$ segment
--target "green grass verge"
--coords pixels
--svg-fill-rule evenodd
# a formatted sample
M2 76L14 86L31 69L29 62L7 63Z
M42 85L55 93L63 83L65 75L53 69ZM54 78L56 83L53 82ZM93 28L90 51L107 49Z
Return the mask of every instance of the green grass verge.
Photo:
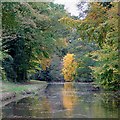
M31 81L23 84L19 84L11 83L6 81L4 82L0 81L0 83L3 85L1 87L1 91L0 92L20 92L20 91L33 89L46 83L42 81L32 80Z

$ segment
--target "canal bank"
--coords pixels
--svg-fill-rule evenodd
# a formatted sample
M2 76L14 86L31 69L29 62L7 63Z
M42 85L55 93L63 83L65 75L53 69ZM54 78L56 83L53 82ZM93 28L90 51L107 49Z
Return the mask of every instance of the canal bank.
M11 102L16 101L29 96L38 94L39 93L43 91L44 91L47 86L47 82L43 81L40 81L32 80L28 82L23 84L17 84L6 82L1 82L2 86L1 84L0 97L0 103L1 101L0 107L2 107Z

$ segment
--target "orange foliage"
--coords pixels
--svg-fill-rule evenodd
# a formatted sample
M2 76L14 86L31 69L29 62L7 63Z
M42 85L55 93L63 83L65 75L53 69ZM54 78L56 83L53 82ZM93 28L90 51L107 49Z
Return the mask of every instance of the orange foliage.
M74 79L75 71L76 73L77 63L74 58L74 54L72 54L68 53L63 59L63 65L62 74L64 75L64 79L67 81L71 81Z

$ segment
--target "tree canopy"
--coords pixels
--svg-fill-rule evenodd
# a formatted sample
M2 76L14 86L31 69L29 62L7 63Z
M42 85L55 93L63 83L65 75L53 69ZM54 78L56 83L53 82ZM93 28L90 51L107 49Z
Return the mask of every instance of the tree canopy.
M106 89L114 90L118 89L119 80L118 78L120 77L118 59L119 59L118 48L119 50L118 39L118 21L119 17L118 12L118 2L95 2L87 3L87 9L82 9L85 2L78 3L78 9L81 10L79 17L71 16L66 11L63 5L55 4L51 2L3 2L2 5L2 50L0 53L0 59L2 62L2 66L1 66L3 78L15 82L25 82L31 78L32 75L34 78L39 79L43 75L45 80L51 77L52 80L58 73L59 79L63 79L67 81L72 81L74 80L78 82L84 81L95 81L99 85ZM45 78L47 74L50 77Z

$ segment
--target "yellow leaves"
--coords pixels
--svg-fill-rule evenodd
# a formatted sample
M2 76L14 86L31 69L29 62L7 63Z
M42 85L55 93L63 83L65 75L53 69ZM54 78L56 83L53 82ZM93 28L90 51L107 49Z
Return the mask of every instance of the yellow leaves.
M72 54L68 53L63 59L63 65L62 74L64 75L64 79L67 81L72 81L74 78L75 72L77 67L77 63L74 58L74 54Z
M77 27L78 24L80 24L81 20L75 20L71 18L67 17L64 17L58 20L59 22L64 24L71 29Z
M36 63L40 65L41 65L42 69L45 70L46 70L46 68L50 66L51 60L50 58L39 58L36 60L31 61L35 63Z
M68 62L66 63L71 64L73 62L74 58L73 59L74 54L69 54L69 53L64 57L63 61L64 59L64 62ZM64 67L67 67L69 65L64 64Z
M46 68L50 66L51 60L47 58L42 58L40 64L41 62L42 69L45 70L46 70Z

